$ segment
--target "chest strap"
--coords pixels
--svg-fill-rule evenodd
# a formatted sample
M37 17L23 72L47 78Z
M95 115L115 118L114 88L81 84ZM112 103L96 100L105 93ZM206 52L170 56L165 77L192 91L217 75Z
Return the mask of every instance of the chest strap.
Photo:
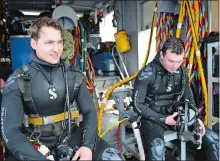
M27 65L25 65L21 68L20 68L15 71L19 87L20 91L21 91L22 97L24 101L27 105L28 106L32 108L33 109L35 109L36 114L37 112L35 108L35 107L31 93L32 92L31 83L31 75L29 69Z
M64 112L66 113L62 113L55 115L44 117L28 117L28 123L32 125L45 125L54 123L59 122L64 120L65 119L63 118L68 119L68 112ZM71 111L71 117L77 119L75 118L79 118L79 111L75 110L76 111Z

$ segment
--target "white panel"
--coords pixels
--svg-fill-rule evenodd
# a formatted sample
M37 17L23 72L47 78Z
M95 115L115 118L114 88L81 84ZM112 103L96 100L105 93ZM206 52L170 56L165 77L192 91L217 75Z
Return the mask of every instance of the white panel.
M141 30L145 30L149 28L151 28L152 19L155 7L156 1L146 1L142 3L141 4Z
M139 32L138 37L138 69L140 70L146 56L146 54L148 50L148 45L150 38L150 32L151 30L150 29L143 31ZM151 47L150 52L149 54L147 63L151 62L155 56L156 54L156 27L154 27L154 31L152 37Z

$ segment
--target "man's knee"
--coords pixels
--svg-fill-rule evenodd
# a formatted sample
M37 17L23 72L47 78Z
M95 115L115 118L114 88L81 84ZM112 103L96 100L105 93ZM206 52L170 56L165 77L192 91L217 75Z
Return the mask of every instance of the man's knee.
M95 143L97 143L96 147L94 151L93 159L96 160L125 160L123 156L118 150L114 148L108 143L104 140L100 138L97 138L97 142Z
M152 140L151 145L151 155L153 158L151 159L158 160L163 160L165 156L165 145L164 141L160 138L155 138L157 139Z
M102 154L101 159L102 160L126 160L124 158L117 149L113 148L106 148Z
M203 146L202 144L203 150L201 151L205 151L206 155L207 156L209 160L219 160L219 137L215 132L208 128L206 128L206 132L204 136L203 137Z
M212 130L207 127L206 128L206 132L203 138L204 141L207 142L211 142L214 143L212 142L218 143L219 139L219 136Z

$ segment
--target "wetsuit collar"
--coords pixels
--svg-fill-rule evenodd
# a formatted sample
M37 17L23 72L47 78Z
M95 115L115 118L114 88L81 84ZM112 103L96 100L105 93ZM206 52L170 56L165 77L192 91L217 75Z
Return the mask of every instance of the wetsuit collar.
M31 53L30 59L35 62L41 65L45 66L56 67L60 65L60 61L56 64L51 64L42 60L41 59L37 57L35 53L33 53L32 55Z
M158 63L158 64L162 69L166 71L166 70L163 66L160 59L160 55L161 54L157 53L154 59L155 62Z

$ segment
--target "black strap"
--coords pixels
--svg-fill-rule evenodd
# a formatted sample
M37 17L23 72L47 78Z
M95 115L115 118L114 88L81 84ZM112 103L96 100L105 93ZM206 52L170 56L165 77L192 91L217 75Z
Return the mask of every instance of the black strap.
M182 88L181 86L180 94L177 96L176 101L180 101L183 96L183 95L185 91L186 78L187 78L185 74L185 72L182 66L180 66L180 70L181 74L180 72L181 76L181 82Z
M159 87L162 77L162 73L160 72L159 71L156 78L152 89L154 90L151 91L151 95L154 96Z
M47 74L43 68L42 68L40 64L37 64L39 68L47 80L50 86L54 85L53 84L53 69L52 67L51 73L51 77L47 75Z
M156 93L159 88L161 80L166 71L160 67L160 63L159 65L157 61L153 61L156 63L152 63L152 64L156 70L156 78L152 87L152 89L149 93L149 95L150 97L155 96Z
M17 78L18 83L23 99L27 105L33 109L35 109L36 114L38 115L38 114L35 107L32 96L31 91L31 75L30 73L27 65L22 66L24 67L18 69L18 70L15 71Z

